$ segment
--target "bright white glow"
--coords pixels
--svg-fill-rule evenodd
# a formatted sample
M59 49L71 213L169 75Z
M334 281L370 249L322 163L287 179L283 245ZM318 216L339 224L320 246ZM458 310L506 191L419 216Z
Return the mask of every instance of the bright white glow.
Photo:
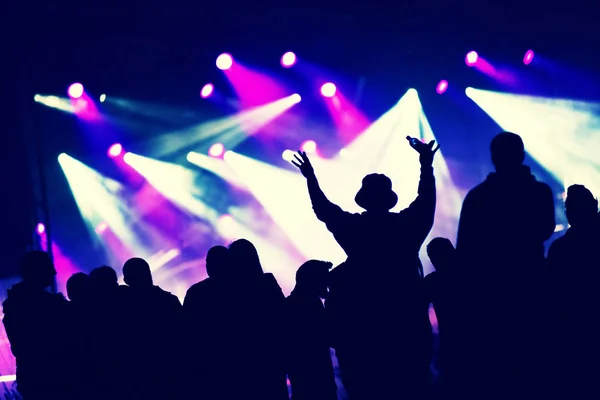
M291 150L287 149L283 151L282 156L283 160L290 162L295 159L294 158L295 152Z
M106 94L101 94L99 98L99 100L102 104L106 99Z
M301 146L301 150L309 154L315 153L317 149L317 145L315 141L311 140L306 140Z
M210 83L206 83L201 90L200 95L203 98L207 98L212 94L214 89L214 85Z
M600 193L600 164L597 153L600 143L600 104L564 99L557 99L471 89L469 97L489 115L502 129L518 133L523 139L527 152L542 166L567 187L573 183L583 184L595 194Z
M34 100L39 103L49 107L57 109L69 113L73 113L77 110L73 103L72 99L53 96L47 96L38 94L34 96Z
M12 382L16 381L16 375L2 375L4 376L0 376L0 382L3 383Z
M210 147L208 152L210 156L215 157L219 157L223 154L224 150L224 145L221 143L215 143Z
M324 97L330 98L334 96L337 90L336 85L330 82L326 82L328 83L323 84L320 89L321 93Z
M164 157L193 144L197 142L218 141L230 148L234 147L266 125L270 123L298 103L299 95L294 94L263 105L251 108L230 116L207 122L182 130L169 133L154 139L153 154L157 157Z
M295 93L290 98L291 101L293 101L293 104L296 104L300 102L301 100L301 96L299 94Z
M218 213L199 199L202 194L195 182L197 176L196 172L178 165L157 160L132 153L126 153L125 157L125 161L141 175L164 196L195 215L200 216L210 221L215 221L218 217Z
M88 228L95 238L95 233L102 234L108 227L131 252L142 256L146 256L146 251L142 246L131 229L131 225L136 218L131 209L122 198L126 190L124 186L118 182L104 176L88 166L64 153L59 156L59 162L65 175L80 212Z
M239 188L245 188L245 185L239 177L223 159L208 156L204 154L193 152L189 152L186 159L191 163L220 177L230 184Z
M220 54L216 61L216 66L221 70L227 70L231 68L233 64L233 59L231 55L227 53Z

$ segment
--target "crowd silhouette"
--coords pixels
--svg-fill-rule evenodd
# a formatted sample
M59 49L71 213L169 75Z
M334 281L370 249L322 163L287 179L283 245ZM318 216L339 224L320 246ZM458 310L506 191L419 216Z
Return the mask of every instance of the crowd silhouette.
M197 399L220 400L247 399L274 400L289 399L287 376L293 400L336 400L337 389L330 349L335 351L344 388L351 400L393 399L397 400L541 398L549 394L556 398L590 399L599 397L600 346L595 334L594 316L600 305L597 247L600 243L600 222L597 199L582 185L569 186L565 203L570 229L552 244L546 258L544 244L555 231L554 201L550 186L536 180L524 162L525 150L520 136L504 131L491 140L491 157L496 171L466 195L461 212L456 246L447 238L436 238L427 244L427 254L436 270L425 277L419 253L433 225L437 199L433 163L438 147L406 137L419 156L420 180L416 199L404 211L390 212L399 200L388 177L380 174L366 175L354 201L366 211L359 214L346 212L325 197L307 154L299 151L292 162L305 177L315 216L324 223L348 257L336 268L328 261L311 260L298 267L294 291L286 298L273 275L263 271L257 250L249 240L239 239L227 246L212 246L206 257L207 278L190 287L183 302L154 284L150 267L144 259L132 258L122 266L125 285L119 285L115 269L105 266L71 276L67 283L68 298L48 291L57 273L47 252L33 251L25 255L20 266L22 281L10 288L4 307L4 324L17 364L17 388L25 400L50 399ZM432 329L429 318L429 305L435 309L439 328L439 347L436 380L432 374Z

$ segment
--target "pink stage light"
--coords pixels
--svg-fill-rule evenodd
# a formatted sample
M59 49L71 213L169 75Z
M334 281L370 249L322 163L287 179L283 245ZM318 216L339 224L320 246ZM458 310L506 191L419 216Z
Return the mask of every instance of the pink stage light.
M207 98L213 93L214 89L214 85L210 83L206 83L201 90L200 95L203 98Z
M105 232L108 228L108 224L105 222L100 222L95 228L95 232L100 235L101 234Z
M288 68L292 66L296 63L296 55L292 52L286 52L281 58L281 65L286 68Z
M301 146L301 150L307 153L312 153L316 152L317 146L316 142L312 140L308 140L304 142L303 142Z
M528 50L525 54L523 60L523 61L525 65L529 65L533 60L534 56L534 52L532 50Z
M478 56L477 52L473 51L469 51L471 52L468 52L465 58L465 62L467 66L472 66L476 64L478 60Z
M114 158L115 158L121 155L123 150L123 148L121 144L120 143L116 143L112 145L111 145L108 150L107 153L109 157Z
M220 143L215 143L210 147L208 152L210 156L215 157L220 157L223 155L224 151L224 145Z
M436 88L436 92L439 94L442 94L447 90L448 86L448 82L445 80L441 80L438 84Z
M70 98L74 99L78 99L83 95L84 89L82 84L80 83L74 83L69 86L68 90L68 94Z
M331 83L332 82L327 82L321 86L321 94L325 97L332 98L335 94L337 89L336 88L335 84Z
M227 53L220 54L216 61L216 66L221 70L226 70L230 69L233 63L233 59L231 55Z
M36 230L38 234L39 235L40 235L44 234L45 230L45 225L41 222L37 224Z

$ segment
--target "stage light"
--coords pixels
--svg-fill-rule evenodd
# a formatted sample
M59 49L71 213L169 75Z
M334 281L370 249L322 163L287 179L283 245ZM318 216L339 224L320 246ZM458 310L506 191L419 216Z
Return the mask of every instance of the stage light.
M84 89L82 84L80 83L74 83L69 86L68 90L68 94L70 98L74 99L78 99L79 98L83 95Z
M329 82L327 82L321 86L321 94L325 97L326 97L330 98L334 96L336 92L336 87L333 83Z
M305 152L310 154L315 152L317 148L317 145L315 141L311 140L306 140L308 141L303 142L301 146L301 150Z
M208 152L210 156L215 157L219 157L223 155L224 151L224 145L220 143L215 143L210 147Z
M478 56L477 52L473 51L469 51L471 52L468 52L465 58L465 62L467 66L472 66L476 64L478 60Z
M214 85L210 83L206 83L201 90L200 95L202 98L206 98L210 96L213 92L214 88Z
M233 59L231 55L227 53L220 54L216 61L216 66L221 70L226 70L230 69L233 63Z
M441 80L438 84L436 88L436 92L439 94L442 94L447 90L448 86L448 82L445 80Z
M36 230L38 234L39 235L40 235L44 234L45 230L45 225L41 222L37 224Z
M287 149L288 150L283 151L282 156L283 160L290 162L294 159L294 157L295 153L291 150Z
M295 104L299 103L301 100L301 96L299 94L295 93L290 98L291 102L292 100L293 104Z
M286 68L288 68L292 66L296 63L296 55L292 52L286 52L281 58L281 65Z
M123 159L123 160L126 164L131 165L130 162L132 158L132 154L128 152L124 154Z
M99 98L99 100L102 104L106 99L106 94L101 94Z
M100 235L105 232L108 228L108 224L105 222L100 222L95 228L95 232Z
M58 159L59 163L63 163L66 159L68 159L69 156L65 153L61 153L60 155L59 153Z
M116 143L112 145L111 145L108 150L107 153L109 157L114 158L120 156L123 150L123 148L121 144L120 143Z
M525 65L529 65L533 60L534 56L534 52L532 50L528 50L525 54L523 60L523 61Z

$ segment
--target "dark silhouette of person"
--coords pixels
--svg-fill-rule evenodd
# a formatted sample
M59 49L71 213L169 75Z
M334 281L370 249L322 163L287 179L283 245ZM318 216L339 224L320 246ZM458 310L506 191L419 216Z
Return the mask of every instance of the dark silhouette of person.
M68 396L68 382L70 378L63 376L64 364L65 337L63 329L66 313L67 300L60 294L49 293L46 289L53 284L56 271L49 255L41 251L31 251L23 257L20 266L22 281L12 286L3 305L4 317L3 321L17 365L17 387L24 400L49 399L62 399Z
M303 264L297 271L295 288L286 300L286 312L289 345L287 345L289 357L287 362L289 379L291 384L293 400L336 400L338 396L330 350L330 335L324 307L322 300L326 298L328 291L329 272L333 263L316 260L310 260Z
M581 185L573 185L568 188L565 204L567 217L570 227L564 235L553 242L548 253L548 260L550 280L550 294L552 346L548 350L551 355L553 369L552 380L557 397L570 398L587 398L600 391L600 383L598 383L600 350L596 333L590 324L600 307L600 295L597 290L600 283L600 265L598 253L600 242L600 221L598 215L598 201L586 187Z
M439 336L438 369L438 391L444 394L445 398L452 398L462 377L463 369L461 362L461 342L463 335L461 331L464 325L464 320L465 299L461 298L462 290L462 281L455 248L449 239L439 237L431 240L427 247L427 253L435 270L426 276L424 282L428 301L433 305L437 319Z
M505 398L518 392L526 396L537 396L541 377L537 375L540 352L538 332L542 325L538 313L531 311L541 308L540 279L544 266L544 241L550 238L555 229L554 202L552 191L549 186L536 180L528 167L524 165L525 151L523 142L517 134L503 131L491 141L491 157L496 171L467 194L462 207L457 238L457 249L461 262L469 272L467 287L470 291L472 310L477 325L466 330L474 335L468 339L469 349L465 349L464 357L472 364L472 384L468 387L471 397Z
M348 256L347 260L331 272L330 294L325 304L332 322L333 343L345 389L352 400L363 399L405 397L417 400L428 396L431 330L428 314L428 306L422 291L423 277L419 251L433 224L436 202L436 191L432 164L436 149L433 142L426 144L408 137L411 146L420 154L421 174L417 197L409 207L398 213L391 212L398 199L387 176L379 174L370 174L363 179L361 188L355 198L356 203L367 211L360 214L348 213L329 201L321 189L309 160L304 152L299 152L293 162L307 179L309 194L316 217L322 221Z
M102 266L92 270L89 275L91 292L89 315L90 356L93 361L90 386L90 398L94 400L102 400L107 398L122 399L127 397L126 390L129 386L129 381L125 379L127 371L126 354L123 349L123 342L127 343L128 323L125 310L126 304L124 293L118 283L117 273L112 267Z
M123 346L126 353L129 369L126 373L130 385L128 389L128 399L161 399L176 396L180 388L176 383L178 379L179 355L181 349L178 345L180 334L181 303L176 296L154 285L150 265L143 258L131 258L123 265L123 278L127 286L122 288L125 295L125 308L127 323L127 331Z
M88 275L82 272L74 273L67 281L66 286L67 293L69 300L73 303L77 303L86 302L90 295L90 291L91 287L90 283L90 279Z
M227 347L228 343L224 339L228 333L224 328L229 323L228 318L227 301L223 301L223 297L227 297L230 290L230 267L228 249L219 245L209 249L206 258L206 271L209 277L189 287L183 303L184 323L184 332L187 344L186 356L184 361L187 366L185 371L187 384L186 389L191 397L195 397L211 399L224 398L218 392L227 392L225 388L230 378L231 369L229 364L232 360L225 360L220 350Z
M66 287L69 300L66 325L67 329L68 344L65 356L68 361L68 366L65 372L71 377L72 387L72 399L77 399L88 398L93 389L91 377L90 376L93 372L94 360L91 355L90 340L91 342L90 325L91 287L89 276L83 272L79 272L74 274L67 280Z
M284 349L285 321L284 316L285 298L274 276L263 271L257 250L251 242L245 239L235 240L228 248L229 260L232 275L227 291L224 296L221 310L228 320L220 329L220 333L226 346L222 353L226 362L230 363L229 385L224 387L218 398L252 398L270 400L289 399L286 378ZM232 380L236 381L233 387Z

